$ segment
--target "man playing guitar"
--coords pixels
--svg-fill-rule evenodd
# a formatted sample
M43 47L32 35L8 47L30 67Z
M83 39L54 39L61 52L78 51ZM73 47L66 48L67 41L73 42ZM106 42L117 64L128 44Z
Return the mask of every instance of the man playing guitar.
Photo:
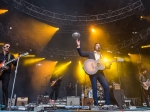
M8 89L10 76L12 65L12 63L15 67L17 63L15 62L17 61L14 61L9 64L4 68L3 67L3 71L1 66L0 71L1 69L0 73L1 71L0 80L2 81L2 85L3 99L3 105L5 105L5 109L7 109L8 103ZM14 56L13 55L9 53L10 48L10 44L9 43L5 43L2 47L2 53L0 53L0 61L1 65L4 64L4 63L9 61L10 60L14 59Z
M148 96L150 96L150 87L149 89L150 85L150 81L149 81L147 72L146 68L141 68L140 70L140 74L139 79L141 87L140 86L141 90L141 100L143 104L144 107L145 105L144 106L145 103L146 101L146 105L149 106Z
M53 99L54 96L54 100L57 100L59 91L59 89L62 79L62 77L58 77L56 72L55 74L53 74L50 80L51 85L50 83L50 85L52 88L49 98L50 96L50 99Z
M97 79L99 82L102 86L104 90L105 102L106 105L110 105L109 92L109 86L107 81L102 70L98 70L95 74L91 75L89 75L90 79L90 80L92 84L93 93L94 105L98 105L97 89ZM77 44L77 50L80 56L84 57L88 57L88 59L92 59L97 60L102 59L102 55L100 51L101 46L99 45L101 44L96 43L94 46L94 51L91 51L83 52L80 47L80 42L77 38L76 42Z

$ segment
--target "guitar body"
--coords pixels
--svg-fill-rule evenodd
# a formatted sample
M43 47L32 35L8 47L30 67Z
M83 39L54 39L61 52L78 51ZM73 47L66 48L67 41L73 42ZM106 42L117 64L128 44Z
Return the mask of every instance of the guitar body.
M3 71L8 70L10 68L6 66L5 67L5 62L4 60L1 64L0 62L0 77L2 75Z
M148 79L147 81L142 83L144 84L143 87L146 91L147 89L148 91L148 89L150 86L150 81ZM144 86L145 85L147 86Z
M49 85L52 87L55 85L56 81L54 81Z
M105 63L101 60L95 61L97 60L91 59L87 59L84 63L84 67L83 67L85 71L88 75L93 75L94 74L99 70L104 70L105 68Z
M18 59L19 58L15 58L5 63L5 59L1 64L0 62L0 77L2 75L3 71L10 69L9 68L7 65L14 61ZM25 56L29 54L28 52L25 53L20 55L19 57Z

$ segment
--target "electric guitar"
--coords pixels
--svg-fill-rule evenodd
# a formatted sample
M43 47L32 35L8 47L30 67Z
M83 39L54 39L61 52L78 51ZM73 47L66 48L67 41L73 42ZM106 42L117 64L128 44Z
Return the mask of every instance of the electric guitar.
M149 79L145 82L143 82L143 88L146 90L148 90L149 86L150 88L150 83Z
M61 79L64 75L58 78L54 81L51 81L53 82L49 85L52 87L57 83L57 81Z
M117 62L115 60L111 61L106 63L106 62L103 61L105 60L100 59L96 61L97 60L92 59L88 59L84 62L84 66L83 67L85 72L89 75L93 75L94 74L99 70L103 70L107 68L108 70L111 66L112 61L113 62Z
M15 58L7 62L5 60L1 63L0 64L0 77L2 75L3 71L10 69L9 68L7 65L14 61L15 61L20 57L28 55L30 53L27 52L25 53L24 53L20 55L19 56L18 58Z

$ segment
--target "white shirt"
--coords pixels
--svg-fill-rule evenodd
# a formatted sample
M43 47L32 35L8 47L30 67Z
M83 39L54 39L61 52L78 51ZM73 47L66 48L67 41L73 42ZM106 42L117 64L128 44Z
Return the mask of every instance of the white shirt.
M98 60L101 58L101 53L96 51L94 51L95 59Z

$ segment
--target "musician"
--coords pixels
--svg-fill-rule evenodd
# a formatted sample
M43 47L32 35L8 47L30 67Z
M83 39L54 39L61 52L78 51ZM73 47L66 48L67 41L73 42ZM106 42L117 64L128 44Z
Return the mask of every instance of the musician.
M12 65L16 66L17 62L16 64L16 61L14 61L7 65L7 67L9 68L3 71L1 76L0 77L1 82L2 80L2 85L3 99L3 105L5 105L5 109L7 109L8 103L8 89L10 77L11 69L12 69ZM0 63L3 63L5 59L5 62L7 62L15 58L14 57L13 55L9 53L10 48L10 44L8 43L4 43L4 45L2 47L2 53L0 53Z
M67 96L73 96L74 90L75 89L72 83L70 81L66 88Z
M141 68L140 70L140 74L139 78L140 84L141 96L141 100L143 104L143 106L144 106L148 105L146 106L150 106L149 105L148 97L150 96L150 89L144 82L148 81L148 79L149 81L147 72L146 68ZM146 103L147 104L145 105L145 101ZM146 88L147 87L147 89L143 89Z
M54 85L52 86L52 89L50 94L50 99L53 99L54 98L54 100L57 100L60 86L60 88L61 82L62 81L62 78L61 77L58 77L58 75L57 74L53 74L50 80L50 82L51 84L54 83ZM57 81L56 81L57 80ZM55 81L56 81L56 82ZM55 82L55 83L54 82Z
M99 82L102 86L104 90L105 103L106 105L110 105L109 92L109 86L107 81L104 75L103 71L99 70L98 72L93 75L89 75L90 80L92 84L93 93L94 105L98 105L97 89L97 79ZM94 51L91 51L83 52L80 47L80 42L77 38L76 42L77 44L77 50L80 56L85 57L89 57L87 58L97 60L102 58L102 53L101 55L100 48L101 48L100 44L96 43L94 46Z

